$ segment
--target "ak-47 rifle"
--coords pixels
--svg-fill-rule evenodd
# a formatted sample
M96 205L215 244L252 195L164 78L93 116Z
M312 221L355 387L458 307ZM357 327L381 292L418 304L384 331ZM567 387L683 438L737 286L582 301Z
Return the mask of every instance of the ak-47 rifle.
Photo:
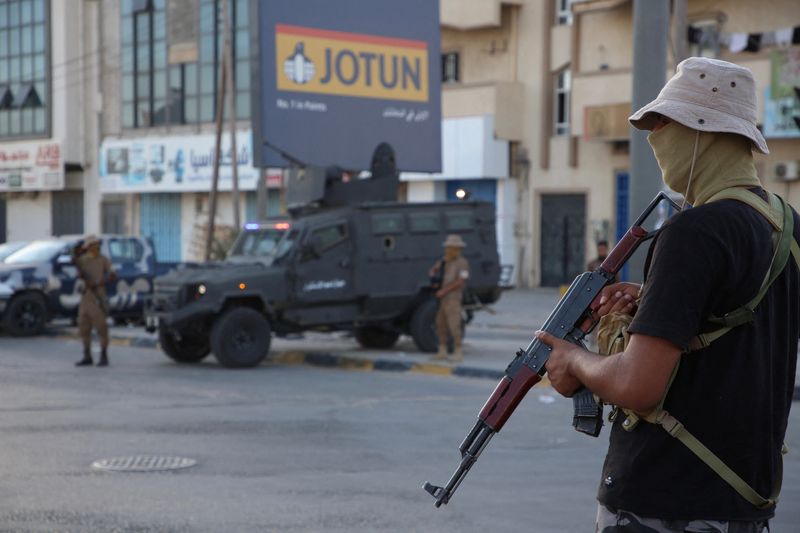
M478 420L459 447L462 458L458 468L444 487L436 486L426 482L422 487L436 499L435 507L447 504L456 490L495 434L499 432L530 389L539 382L546 373L546 364L551 348L534 338L525 350L520 349L506 369L505 374L479 413ZM594 272L585 272L577 277L540 329L556 337L582 346L582 340L595 326L599 320L595 313L599 305L600 292L607 286L615 282L616 275L641 244L655 236L655 231L648 232L642 226L657 205L663 200L668 201L677 211L681 208L662 191L653 200L603 262ZM577 431L596 437L602 428L603 409L601 404L596 401L592 392L583 387L573 395L574 410L573 425Z

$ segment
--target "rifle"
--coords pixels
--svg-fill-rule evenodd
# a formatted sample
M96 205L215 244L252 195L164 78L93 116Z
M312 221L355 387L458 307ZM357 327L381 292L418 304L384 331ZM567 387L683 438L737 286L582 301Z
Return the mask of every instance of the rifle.
M91 292L93 294L98 305L104 314L108 315L110 311L108 301L97 292L96 287L90 286L90 280L88 275L82 267L79 259L85 252L80 252L83 248L82 245L76 245L72 251L72 261L77 271L78 277L84 280L84 290ZM101 283L105 282L105 276L102 277Z
M479 413L478 420L459 447L462 459L457 469L443 488L427 482L422 487L435 498L437 508L447 503L493 437L503 426L530 389L539 382L546 373L546 364L551 348L534 338L526 349L517 351L514 358L508 366L503 377ZM566 341L582 346L582 340L595 326L599 319L594 312L599 306L599 297L603 288L615 282L616 275L641 244L655 236L656 231L647 231L642 226L651 213L662 200L667 200L678 212L681 208L664 193L660 191L599 267L594 272L585 272L576 278L540 329ZM577 431L597 437L603 425L603 407L590 390L583 387L573 395L574 416L573 425Z

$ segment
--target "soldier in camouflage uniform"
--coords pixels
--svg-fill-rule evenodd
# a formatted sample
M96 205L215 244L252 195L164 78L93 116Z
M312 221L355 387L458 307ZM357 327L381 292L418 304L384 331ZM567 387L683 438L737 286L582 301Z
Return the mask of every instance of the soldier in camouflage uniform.
M448 335L453 339L453 353L449 360L456 362L463 361L462 342L462 306L463 290L469 275L469 265L466 259L461 256L461 249L467 245L460 236L454 234L448 236L443 245L445 249L444 258L436 263L432 268L430 272L431 277L441 276L441 285L435 294L439 301L439 309L436 316L436 328L438 339L438 352L434 357L435 361L448 359L447 348Z
M80 276L84 282L84 287L79 305L78 320L80 334L83 344L83 357L75 366L89 366L93 364L91 352L91 339L92 329L96 330L100 338L101 344L101 356L97 366L108 366L107 350L109 342L109 335L107 322L108 314L108 304L105 285L117 278L109 259L100 253L101 240L94 235L87 237L80 252L76 256L74 260Z

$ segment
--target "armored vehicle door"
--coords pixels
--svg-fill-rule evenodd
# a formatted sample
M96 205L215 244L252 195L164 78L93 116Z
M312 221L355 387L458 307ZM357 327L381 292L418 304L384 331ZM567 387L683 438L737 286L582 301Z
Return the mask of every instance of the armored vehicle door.
M342 302L354 298L353 281L353 245L346 218L341 218L313 226L306 231L298 251L298 257L294 267L293 284L293 292L295 300L309 303Z

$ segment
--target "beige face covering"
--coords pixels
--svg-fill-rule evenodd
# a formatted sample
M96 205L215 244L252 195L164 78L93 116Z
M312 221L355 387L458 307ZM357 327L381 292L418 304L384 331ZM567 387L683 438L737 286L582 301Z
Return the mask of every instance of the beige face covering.
M695 206L701 205L719 191L733 187L748 187L761 186L755 169L750 140L738 134L700 132L676 122L671 122L657 131L648 135L648 141L652 147L662 173L664 183L672 190L684 196L688 202Z

